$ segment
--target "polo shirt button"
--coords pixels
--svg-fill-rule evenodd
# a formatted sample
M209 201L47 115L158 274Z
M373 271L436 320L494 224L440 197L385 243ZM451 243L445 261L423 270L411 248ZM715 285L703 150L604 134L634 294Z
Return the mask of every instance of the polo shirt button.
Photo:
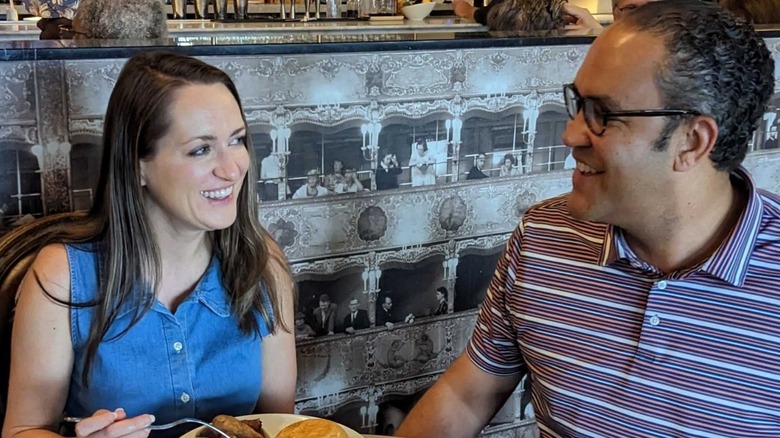
M665 290L668 284L665 280L662 280L658 282L657 281L656 286L661 290Z
M184 403L186 403L190 401L190 396L185 392L181 394L180 400Z
M649 321L652 326L656 326L660 324L660 319L657 315L653 315L650 319Z
M180 342L175 342L173 345L174 350L178 353L179 352L182 350L183 346L184 345Z

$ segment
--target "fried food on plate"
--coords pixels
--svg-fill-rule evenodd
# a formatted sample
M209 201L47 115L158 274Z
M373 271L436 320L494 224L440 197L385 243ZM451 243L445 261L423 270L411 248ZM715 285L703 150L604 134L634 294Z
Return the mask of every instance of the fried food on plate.
M308 419L291 424L280 431L275 438L348 438L346 431L338 424L330 420L318 419Z
M224 432L233 438L264 438L265 436L262 431L262 421L258 419L252 420L240 420L234 417L227 415L217 415L212 421L212 425ZM198 435L202 437L213 438L219 438L216 433L205 427Z

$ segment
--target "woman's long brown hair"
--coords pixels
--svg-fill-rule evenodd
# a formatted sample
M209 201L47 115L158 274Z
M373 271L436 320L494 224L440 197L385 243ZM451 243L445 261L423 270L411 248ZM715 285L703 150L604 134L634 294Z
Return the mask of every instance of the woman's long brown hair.
M152 158L158 141L165 135L172 121L169 106L177 90L190 84L223 84L242 107L234 83L224 72L197 59L165 52L151 52L137 55L128 60L120 73L110 98L104 124L101 175L94 203L89 213L70 213L48 216L14 230L0 240L0 279L4 278L18 262L50 243L93 243L99 259L99 292L95 301L87 303L65 302L68 306L95 306L86 347L86 361L82 376L85 384L98 347L117 318L120 308L129 305L135 309L131 322L118 336L125 334L153 306L161 275L160 252L147 219L140 180L140 160ZM237 199L238 217L229 228L211 233L214 250L221 263L222 279L241 332L248 336L259 330L253 311L259 311L273 334L279 328L291 332L282 315L282 293L293 291L294 286L287 261L276 243L258 221L255 155L248 135L245 143L252 161ZM260 283L265 285L271 305L270 312L265 305Z

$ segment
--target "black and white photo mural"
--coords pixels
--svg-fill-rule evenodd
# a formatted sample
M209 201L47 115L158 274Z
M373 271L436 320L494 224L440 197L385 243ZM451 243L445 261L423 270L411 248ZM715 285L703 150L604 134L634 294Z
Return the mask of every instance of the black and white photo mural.
M391 434L421 395L464 350L494 271L508 238L530 205L569 190L573 161L561 138L568 119L563 106L562 85L571 81L589 46L580 45L363 53L314 53L294 55L203 58L228 72L236 80L243 102L255 156L260 221L285 251L298 287L295 327L298 359L297 412L335 419L361 433ZM97 187L103 110L123 59L61 61L57 66L69 90L64 93L58 82L39 79L58 75L33 74L33 60L20 65L0 61L0 89L6 88L18 106L0 114L0 234L27 220L60 211L89 209ZM780 150L777 145L780 116L780 87L763 117L746 162L760 187L780 193ZM526 378L482 434L491 437L531 437L535 429ZM780 52L780 42L773 40L772 51Z

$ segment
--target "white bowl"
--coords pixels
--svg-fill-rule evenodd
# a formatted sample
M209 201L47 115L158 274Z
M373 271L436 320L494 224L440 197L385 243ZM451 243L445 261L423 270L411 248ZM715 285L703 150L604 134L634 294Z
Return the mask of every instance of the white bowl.
M402 14L410 21L421 21L425 18L431 13L435 6L437 2L431 2L427 3L421 3L409 6L403 7L401 10Z

